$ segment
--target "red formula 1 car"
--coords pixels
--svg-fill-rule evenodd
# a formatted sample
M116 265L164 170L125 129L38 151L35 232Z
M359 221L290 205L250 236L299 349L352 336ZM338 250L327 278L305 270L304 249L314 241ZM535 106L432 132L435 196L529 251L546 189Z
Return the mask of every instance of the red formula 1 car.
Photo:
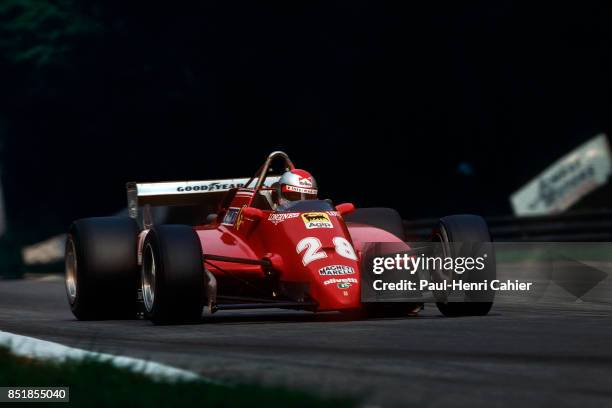
M203 311L264 308L283 308L315 311L375 312L385 314L408 314L420 308L418 303L362 303L360 260L365 244L371 242L403 243L404 234L401 217L395 211L388 209L356 209L351 203L332 205L330 201L317 199L316 183L309 173L296 169L285 152L273 152L251 179L149 183L128 183L128 217L107 217L80 219L71 225L66 246L66 287L71 310L78 319L104 319L135 316L141 311L155 323L189 322L201 319ZM436 236L443 241L451 238L490 241L487 226L479 216L455 216L443 218ZM469 304L440 302L439 307L444 314L486 314L491 306L490 302ZM281 176L268 175L273 160L282 160L285 171ZM162 209L166 217L159 217Z

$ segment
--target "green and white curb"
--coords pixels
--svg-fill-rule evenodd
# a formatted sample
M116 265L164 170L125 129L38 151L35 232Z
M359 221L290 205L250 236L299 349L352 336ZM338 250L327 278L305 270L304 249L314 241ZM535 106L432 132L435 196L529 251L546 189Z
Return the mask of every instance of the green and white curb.
M11 353L17 356L56 362L76 361L88 359L110 364L115 367L148 376L153 379L170 382L189 381L197 381L216 382L207 379L194 372L151 361L131 357L100 353L70 347L57 343L20 335L7 332L0 331L0 345L9 349Z

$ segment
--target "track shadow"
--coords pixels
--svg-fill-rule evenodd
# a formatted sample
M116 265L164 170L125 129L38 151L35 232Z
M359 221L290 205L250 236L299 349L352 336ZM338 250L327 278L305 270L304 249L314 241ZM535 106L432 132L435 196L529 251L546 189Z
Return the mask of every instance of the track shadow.
M393 317L367 317L357 318L337 312L310 313L306 312L266 311L267 312L230 313L221 313L213 315L203 316L201 324L259 324L282 323L302 323L306 322L313 323L333 323L342 322L373 321L406 320L433 319L444 318L441 316L435 316L431 315L417 316Z

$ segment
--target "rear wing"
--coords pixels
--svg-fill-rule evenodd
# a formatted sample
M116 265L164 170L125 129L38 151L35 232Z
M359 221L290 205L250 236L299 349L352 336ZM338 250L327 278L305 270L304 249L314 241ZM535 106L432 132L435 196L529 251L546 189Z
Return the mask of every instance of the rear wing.
M215 212L227 192L234 188L243 188L250 179L246 178L194 181L186 181L143 183L131 182L127 183L128 215L139 221L140 210L142 207L143 225L151 225L150 206L198 206L209 212ZM281 176L267 176L263 184L268 187L279 180Z

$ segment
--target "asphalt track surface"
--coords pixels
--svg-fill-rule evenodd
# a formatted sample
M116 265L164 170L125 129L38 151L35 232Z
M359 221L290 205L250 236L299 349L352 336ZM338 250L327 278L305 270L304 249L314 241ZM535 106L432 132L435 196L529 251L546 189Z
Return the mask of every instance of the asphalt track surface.
M143 320L121 321L81 322L74 319L68 308L62 281L57 278L0 281L0 330L53 341L75 347L149 359L192 370L212 378L287 386L325 394L357 396L367 406L612 406L612 305L569 302L541 302L534 304L498 303L487 317L446 318L440 316L434 305L428 305L419 317L349 321L335 314L320 314L275 310L239 312L221 312L205 319L201 324L157 327Z

